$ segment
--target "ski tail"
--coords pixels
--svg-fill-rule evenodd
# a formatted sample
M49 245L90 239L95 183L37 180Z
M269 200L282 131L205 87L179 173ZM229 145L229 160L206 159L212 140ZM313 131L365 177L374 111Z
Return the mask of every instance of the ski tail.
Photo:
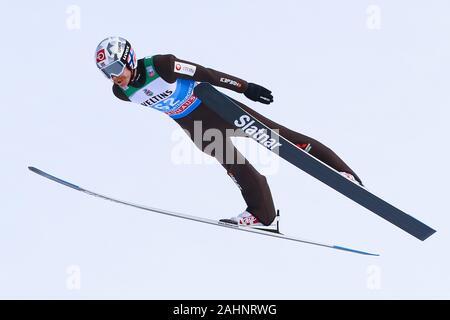
M47 173L41 170L31 166L29 166L28 169L33 172L44 177L49 179L66 186L76 190L79 191L85 192L86 190L74 184L73 184L61 179Z
M375 256L379 256L379 254L375 254L358 250L353 249L340 246L334 246L335 249L351 252L360 254L364 255Z

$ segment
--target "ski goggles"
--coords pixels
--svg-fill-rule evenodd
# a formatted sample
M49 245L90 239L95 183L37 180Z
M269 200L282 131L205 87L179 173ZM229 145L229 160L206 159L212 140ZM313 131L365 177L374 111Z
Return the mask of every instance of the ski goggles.
M118 60L114 62L105 67L100 69L105 75L106 77L110 79L114 76L118 77L119 76L123 73L124 70L126 65L122 61Z

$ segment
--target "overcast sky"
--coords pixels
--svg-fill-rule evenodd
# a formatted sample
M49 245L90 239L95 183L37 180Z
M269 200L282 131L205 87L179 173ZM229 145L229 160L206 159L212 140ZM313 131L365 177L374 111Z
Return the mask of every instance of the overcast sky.
M185 1L156 2L127 0L126 5L105 1L13 1L0 14L2 77L0 131L1 148L0 191L0 298L20 298L257 299L355 298L359 299L450 298L449 217L448 206L449 156L448 141L450 53L450 2L446 1L246 1ZM95 68L94 52L98 42L110 35L121 35L131 42L139 58L165 52L257 83L273 91L275 102L268 106L248 100L243 94L227 93L279 123L323 142L341 156L360 176L371 191L439 231L425 242L419 241L286 162L248 142L236 141L258 170L267 176L276 205L281 211L281 231L290 235L380 253L381 257L369 257L279 240L149 213L82 194L46 180L26 170L29 164L92 190L136 203L213 219L235 216L246 208L240 192L222 168L182 140L176 123L160 112L118 100L112 95L110 82ZM173 153L182 142L193 152L181 162Z

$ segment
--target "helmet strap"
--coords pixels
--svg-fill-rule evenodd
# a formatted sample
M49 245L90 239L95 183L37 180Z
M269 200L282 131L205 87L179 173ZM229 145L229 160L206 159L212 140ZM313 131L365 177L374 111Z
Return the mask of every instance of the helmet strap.
M132 83L136 81L138 77L138 71L137 73L138 68L134 68L136 69L131 69L132 74L131 76L130 83ZM127 67L128 69L128 66Z

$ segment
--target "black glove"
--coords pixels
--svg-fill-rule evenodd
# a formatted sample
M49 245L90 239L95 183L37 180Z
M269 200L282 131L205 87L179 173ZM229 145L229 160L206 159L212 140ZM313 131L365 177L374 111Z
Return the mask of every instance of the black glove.
M273 95L272 97L271 91L259 85L252 83L248 83L248 87L244 93L245 96L251 100L259 102L266 104L270 104L273 100Z

